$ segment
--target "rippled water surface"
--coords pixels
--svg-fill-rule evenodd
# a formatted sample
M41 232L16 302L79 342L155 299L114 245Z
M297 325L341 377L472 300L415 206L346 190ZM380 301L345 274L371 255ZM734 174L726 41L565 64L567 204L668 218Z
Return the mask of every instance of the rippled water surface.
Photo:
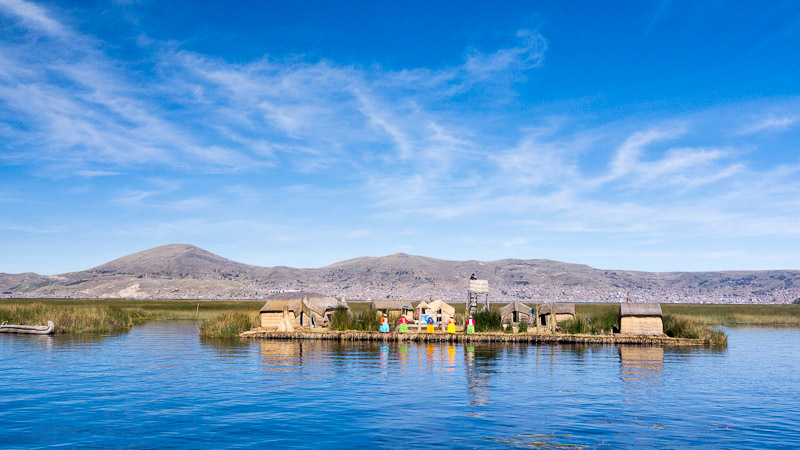
M0 335L0 448L80 447L179 448L388 448L565 448L800 448L800 329L731 329L726 350L599 346L501 345L343 345L325 342L211 341L198 338L195 323L160 323L143 324L122 335L89 338Z

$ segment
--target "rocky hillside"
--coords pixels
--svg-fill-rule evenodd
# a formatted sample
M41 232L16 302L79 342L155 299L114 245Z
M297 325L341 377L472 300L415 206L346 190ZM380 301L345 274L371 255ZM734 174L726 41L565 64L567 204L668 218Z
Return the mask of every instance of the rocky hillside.
M307 290L346 297L351 300L383 298L406 298L414 300L440 298L450 301L464 301L468 277L474 272L479 278L490 280L492 301L520 300L530 302L561 301L621 301L629 297L636 301L735 303L790 303L800 297L800 271L755 271L658 273L596 269L588 266L547 260L453 261L404 254L357 258L314 269L251 266L227 259L191 245L175 244L155 248L123 257L89 270L52 276L32 274L0 274L0 295L4 297L156 298L262 298L270 293L286 290Z

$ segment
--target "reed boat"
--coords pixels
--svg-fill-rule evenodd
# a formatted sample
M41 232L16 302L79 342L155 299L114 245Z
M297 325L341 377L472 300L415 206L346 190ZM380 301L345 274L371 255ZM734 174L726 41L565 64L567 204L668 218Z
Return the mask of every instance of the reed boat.
M6 322L2 322L0 325L0 333L11 333L34 334L53 334L55 329L54 323L48 320L47 325L39 326L15 325L10 325Z

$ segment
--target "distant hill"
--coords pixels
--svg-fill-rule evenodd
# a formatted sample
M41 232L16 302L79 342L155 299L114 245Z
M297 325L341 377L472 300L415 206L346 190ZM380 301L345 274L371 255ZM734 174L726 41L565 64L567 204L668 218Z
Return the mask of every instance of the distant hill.
M490 283L492 301L520 300L525 302L574 301L624 301L628 296L634 301L731 303L791 303L800 297L800 270L764 271L678 272L661 273L595 269L588 266L547 260L451 261L400 253L383 257L361 257L314 269L298 269L287 267L259 267L236 262L188 244L172 244L129 255L88 270L52 276L33 274L0 274L0 297L152 298L243 299L263 298L271 293L287 290L302 290L346 297L351 300L389 298L404 298L414 300L441 298L450 301L465 301L467 279L473 273Z
M195 246L184 244L173 244L158 247L119 258L90 270L85 271L101 275L120 275L164 277L171 278L218 278L224 274L245 273L258 268L237 262L219 256Z

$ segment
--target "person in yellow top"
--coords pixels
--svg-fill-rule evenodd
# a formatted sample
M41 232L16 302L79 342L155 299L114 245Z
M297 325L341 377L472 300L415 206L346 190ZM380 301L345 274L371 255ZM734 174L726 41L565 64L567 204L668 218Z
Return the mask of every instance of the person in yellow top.
M447 333L452 334L456 333L455 332L455 321L453 318L449 318L448 320L447 327Z

